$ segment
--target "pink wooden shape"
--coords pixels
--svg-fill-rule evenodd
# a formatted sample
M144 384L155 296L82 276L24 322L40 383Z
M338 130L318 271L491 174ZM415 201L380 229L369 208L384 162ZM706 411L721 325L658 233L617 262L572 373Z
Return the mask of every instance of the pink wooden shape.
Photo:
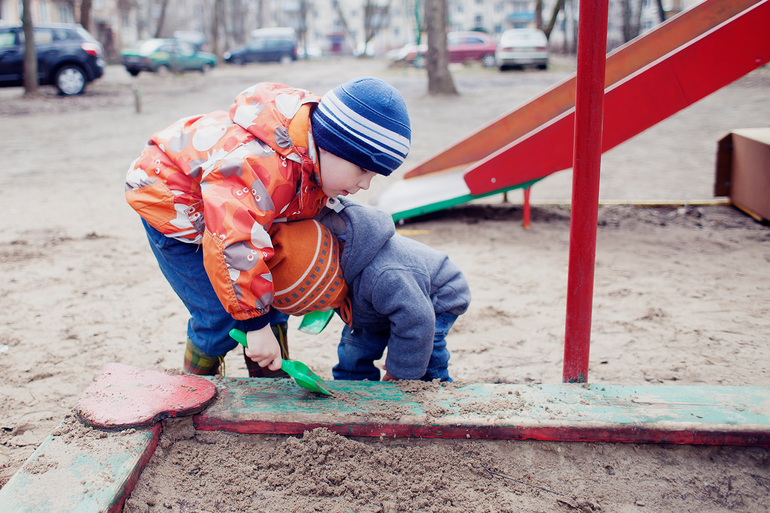
M75 412L84 423L99 428L116 428L145 427L151 426L163 418L191 415L202 411L216 396L216 386L205 378L189 374L173 375L155 370L149 370L118 363L108 363L103 367L101 375L82 392L75 407Z

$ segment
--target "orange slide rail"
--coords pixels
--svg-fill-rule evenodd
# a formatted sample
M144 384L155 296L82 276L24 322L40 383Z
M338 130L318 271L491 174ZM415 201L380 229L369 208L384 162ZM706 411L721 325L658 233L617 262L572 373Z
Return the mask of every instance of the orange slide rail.
M468 136L417 165L404 175L405 179L449 169L479 161L567 112L575 107L575 89L576 77L574 74L518 107L502 115ZM723 23L736 15L760 2L760 0L709 0L673 17L649 32L620 47L607 55L605 78L605 88L610 87L632 74Z

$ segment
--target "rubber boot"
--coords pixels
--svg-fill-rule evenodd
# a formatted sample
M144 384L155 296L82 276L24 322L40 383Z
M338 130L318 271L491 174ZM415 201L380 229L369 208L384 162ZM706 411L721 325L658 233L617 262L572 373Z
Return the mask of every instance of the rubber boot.
M244 357L247 369L250 377L288 378L288 374L281 370L273 371L267 368L260 367L257 363L250 359L245 353L245 348L243 348L244 352ZM279 344L281 352L282 359L289 359L288 342L287 338L288 332L288 323L275 324L270 326Z
M184 370L189 373L199 375L219 375L220 365L222 358L218 356L214 356L206 354L196 347L188 336L184 359Z

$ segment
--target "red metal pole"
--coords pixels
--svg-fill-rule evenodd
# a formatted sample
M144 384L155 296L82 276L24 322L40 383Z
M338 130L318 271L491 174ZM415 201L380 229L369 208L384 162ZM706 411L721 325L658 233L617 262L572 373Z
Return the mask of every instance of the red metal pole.
M592 301L593 291L602 132L608 10L608 0L581 0L579 10L579 26L577 63L572 205L571 212L569 265L563 375L563 382L583 383L587 381L590 343Z

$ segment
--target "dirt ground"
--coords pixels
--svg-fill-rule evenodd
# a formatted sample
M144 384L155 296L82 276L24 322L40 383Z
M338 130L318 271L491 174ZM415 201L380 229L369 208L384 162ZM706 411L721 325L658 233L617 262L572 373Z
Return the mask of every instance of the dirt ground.
M109 361L176 372L181 366L187 314L157 269L137 217L123 199L123 176L149 135L183 116L227 107L237 93L257 80L280 81L321 93L358 74L379 76L399 88L407 101L413 121L413 149L401 172L574 72L574 62L558 57L550 70L501 73L474 67L453 70L460 97L428 98L425 75L417 70L389 69L382 61L332 61L217 68L210 74L161 77L143 74L134 79L115 65L80 98L57 98L47 88L42 99L24 100L18 88L0 90L0 144L5 164L0 174L0 199L6 221L0 228L0 473L1 487L71 411L79 395ZM164 422L163 442L141 477L123 511L325 511L329 512L602 511L770 511L770 451L766 448L409 439L348 439L320 429L298 437L196 432L188 419ZM730 206L701 204L713 198L715 142L730 129L770 126L770 68L750 74L604 155L599 219L589 382L634 385L738 385L770 387L770 306L767 273L770 262L770 229ZM517 193L460 208L400 225L406 235L448 252L466 273L474 296L470 310L458 320L448 339L453 379L470 382L557 383L561 381L567 278L571 173L563 170L533 187L532 227L524 231ZM336 319L320 336L290 331L291 353L329 380L342 323ZM248 376L239 351L227 356L228 376ZM356 198L368 202L396 176L377 180ZM681 202L676 206L638 207L634 202Z

